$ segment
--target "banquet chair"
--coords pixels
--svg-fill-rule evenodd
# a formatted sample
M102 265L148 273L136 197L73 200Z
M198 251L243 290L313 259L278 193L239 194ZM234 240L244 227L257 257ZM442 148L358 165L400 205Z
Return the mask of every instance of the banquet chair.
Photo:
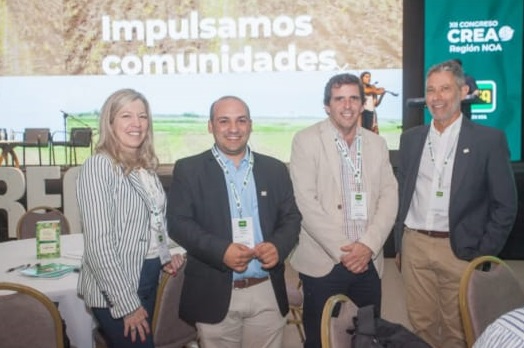
M351 335L346 331L353 326L353 317L357 316L358 308L346 295L338 294L330 297L325 303L321 319L321 336L322 348L346 348L351 347Z
M0 282L0 323L0 342L1 347L20 348L32 347L47 348L64 348L64 343L62 320L60 314L55 304L45 295L37 290L27 286L19 284L4 282ZM4 290L15 293L4 294Z
M298 334L302 343L305 341L305 336L303 326L303 302L302 283L298 277L298 272L291 267L288 260L286 260L285 265L285 278L286 288L289 305L289 312L287 320L287 325L295 325L298 331Z
M54 139L51 140L52 150L52 156L53 164L57 163L56 162L55 151L55 147L61 146L66 148L66 158L64 159L67 163L66 164L73 165L73 157L74 159L74 165L77 166L77 153L76 149L80 147L90 148L92 155L93 149L92 145L92 140L93 132L91 128L87 127L73 127L70 131L69 139L62 141L58 141ZM57 138L54 134L52 138Z
M298 281L298 284L286 284L286 287L289 305L289 311L291 315L287 320L287 324L296 325L300 339L302 343L305 341L305 336L303 326L303 322L302 318L303 314L303 296L301 288L302 286L301 281Z
M197 333L196 328L179 318L179 306L182 287L184 280L185 263L177 272L176 276L172 276L166 273L162 274L157 293L155 308L153 316L152 327L154 338L155 348L178 348L183 347L190 342L195 341L197 337Z
M524 305L524 290L511 269L505 262L494 256L482 256L471 261L461 277L459 292L459 299L460 313L468 347L472 347L475 341L485 329L490 324L503 314Z
M23 150L23 165L26 166L26 148L38 148L39 161L39 165L42 166L42 159L41 148L43 147L48 148L50 145L51 140L50 129L48 128L25 128L23 135L23 141L21 145ZM49 147L49 162L51 161L51 149Z
M156 348L181 348L192 342L197 340L197 332L195 327L180 319L178 310L179 306L182 286L184 279L184 275L185 263L178 271L174 277L166 273L162 273L157 292L155 307L153 314L152 324L152 328L154 343ZM94 329L94 339L96 344L96 348L101 348L108 347L100 330Z
M70 225L67 219L62 212L55 208L44 206L39 206L31 209L22 215L18 221L16 230L18 239L36 238L36 223L40 221L47 221L60 220L60 226L61 234L70 234Z

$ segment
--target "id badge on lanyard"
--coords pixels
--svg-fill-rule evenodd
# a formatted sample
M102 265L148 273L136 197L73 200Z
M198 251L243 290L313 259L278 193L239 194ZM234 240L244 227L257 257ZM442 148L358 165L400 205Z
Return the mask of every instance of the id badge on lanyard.
M351 206L351 219L356 220L367 220L367 194L364 192L351 192L351 198L350 202Z
M255 244L254 236L253 223L253 217L244 217L242 218L233 218L232 221L233 238L233 242L236 243L242 244L250 248L254 248Z

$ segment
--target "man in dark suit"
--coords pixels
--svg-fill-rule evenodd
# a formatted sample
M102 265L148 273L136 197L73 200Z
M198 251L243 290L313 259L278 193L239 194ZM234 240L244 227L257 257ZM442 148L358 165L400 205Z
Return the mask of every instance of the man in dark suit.
M245 102L237 97L227 96L219 99L211 105L208 128L216 140L213 148L201 154L176 161L168 197L167 215L169 235L187 250L188 257L180 307L180 317L191 323L196 323L201 343L206 347L281 347L288 305L284 276L284 261L297 242L300 229L301 216L295 202L292 185L287 168L283 163L273 158L252 152L247 145L252 126L249 109Z
M466 347L459 313L458 292L461 276L469 261L476 257L484 255L496 255L501 251L512 228L517 212L517 202L515 182L509 158L509 151L505 135L501 131L475 124L461 114L460 104L467 92L464 75L460 66L451 60L431 67L426 76L426 103L432 116L431 124L411 129L402 134L399 152L400 160L398 170L399 194L399 211L395 227L395 236L398 267L402 263L401 269L406 289L408 315L416 333L435 347Z

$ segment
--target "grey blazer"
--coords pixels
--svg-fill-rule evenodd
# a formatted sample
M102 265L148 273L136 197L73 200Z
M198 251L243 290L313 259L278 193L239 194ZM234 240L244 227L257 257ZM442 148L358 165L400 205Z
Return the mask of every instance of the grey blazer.
M78 284L78 293L83 297L87 307L109 308L112 316L116 318L122 317L137 309L141 305L137 292L141 269L148 250L151 236L150 227L150 202L137 173L133 171L126 177L120 167L113 165L112 161L107 155L97 154L86 160L82 166L77 181L77 196L84 239L84 254Z
M470 260L481 255L497 255L502 249L511 230L517 214L517 196L514 178L509 158L509 150L504 133L496 129L478 125L463 117L453 168L452 177L449 210L450 240L453 252L459 259ZM423 149L429 130L429 124L408 130L402 134L400 143L398 176L400 205L395 228L395 245L398 253L401 249L404 224L414 191Z

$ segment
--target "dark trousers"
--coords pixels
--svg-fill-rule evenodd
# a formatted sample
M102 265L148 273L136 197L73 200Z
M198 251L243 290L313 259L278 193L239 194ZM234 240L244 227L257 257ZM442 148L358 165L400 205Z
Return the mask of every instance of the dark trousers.
M306 339L304 346L306 348L317 348L321 347L321 317L324 306L329 297L338 294L345 294L359 307L373 304L377 313L380 313L381 299L381 281L375 268L373 262L369 262L367 272L359 274L355 274L349 271L340 263L335 266L330 273L323 277L317 278L308 276L301 273L298 275L302 281L304 294L303 313L303 322Z
M92 312L98 323L99 329L104 337L109 347L118 348L154 348L152 334L146 336L147 338L145 342L141 342L140 337L137 332L137 340L132 344L130 333L124 338L124 322L123 318L113 319L108 308L92 308ZM148 322L151 329L152 322L161 265L159 258L153 259L145 260L141 272L138 291L138 295L142 305L148 313Z

